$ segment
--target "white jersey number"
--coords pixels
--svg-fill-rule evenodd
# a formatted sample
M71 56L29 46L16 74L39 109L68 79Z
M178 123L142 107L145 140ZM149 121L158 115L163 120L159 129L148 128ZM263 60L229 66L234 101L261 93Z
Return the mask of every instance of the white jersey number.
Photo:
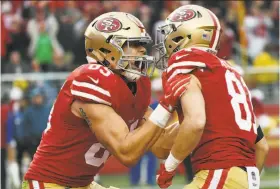
M108 77L111 73L111 72L108 68L98 64L90 64L88 67L88 69L93 70L99 70L100 73L106 77Z
M85 160L87 164L97 167L101 166L104 162L105 163L108 158L110 154L109 151L107 151L103 145L99 143L94 143L96 144L93 144L85 154ZM101 150L104 150L104 152L101 158L95 157L95 154Z
M251 102L251 96L249 91L243 79L242 78L238 79L234 73L228 70L227 70L225 75L227 86L228 91L230 96L232 97L231 102L231 104L233 108L235 116L235 120L237 124L241 130L250 131L251 131L252 126L255 133L257 133L256 123L255 122L256 118L254 117L253 108ZM246 117L244 120L242 117L241 106L243 106L246 113ZM238 94L235 90L234 85L235 84L239 92ZM248 98L246 94L250 95L249 96L249 100L246 99Z

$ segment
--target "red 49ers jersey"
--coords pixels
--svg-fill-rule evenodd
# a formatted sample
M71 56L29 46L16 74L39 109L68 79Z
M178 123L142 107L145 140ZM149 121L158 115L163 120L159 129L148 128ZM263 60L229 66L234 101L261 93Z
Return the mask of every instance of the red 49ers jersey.
M73 187L85 186L91 183L94 176L103 166L110 154L99 142L84 120L74 115L71 111L71 105L76 98L83 101L104 104L112 107L124 120L132 131L136 127L138 122L143 116L149 105L151 92L150 80L145 77L141 77L137 82L137 91L134 96L121 77L113 73L109 69L98 64L86 64L81 66L72 72L61 89L50 113L48 126L44 132L40 144L28 170L25 176L25 180L35 180Z
M252 107L250 93L242 77L225 61L210 53L198 49L192 48L193 49L182 50L171 57L167 71L168 77L173 77L178 74L192 74L198 78L201 84L202 93L205 101L206 123L203 134L199 143L192 153L192 164L195 172L204 169L213 169L228 168L234 166L255 166L255 154L254 145L256 138L256 130L255 117ZM181 122L183 117L181 106L178 110L178 115Z

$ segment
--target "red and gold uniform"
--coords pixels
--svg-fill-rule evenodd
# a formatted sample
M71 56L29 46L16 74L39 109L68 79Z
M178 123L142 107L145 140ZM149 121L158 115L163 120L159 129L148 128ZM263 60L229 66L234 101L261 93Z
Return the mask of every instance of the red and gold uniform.
M104 165L110 154L98 140L87 124L84 120L74 115L71 111L71 105L76 99L91 103L98 103L110 106L120 115L127 124L131 130L135 129L139 120L142 118L149 105L150 101L151 88L149 79L145 77L141 77L137 82L137 91L134 96L126 83L120 76L115 74L107 68L98 64L85 64L73 71L69 76L61 89L50 113L48 125L42 136L41 142L33 159L24 179L30 181L34 180L46 183L54 183L62 186L77 187L87 186L92 182L94 177Z
M195 185L201 188L223 188L226 178L230 177L229 173L242 175L242 170L246 178L246 172L238 167L255 167L255 151L254 146L257 135L255 119L252 106L250 93L245 83L239 73L232 68L227 62L208 52L197 48L191 48L189 49L184 49L176 53L169 59L167 73L170 79L178 74L193 74L199 81L201 85L201 90L205 101L206 123L203 134L199 143L192 153L192 163L193 169L196 174L196 178L200 178L200 182ZM183 114L180 106L177 111L181 123L183 119Z

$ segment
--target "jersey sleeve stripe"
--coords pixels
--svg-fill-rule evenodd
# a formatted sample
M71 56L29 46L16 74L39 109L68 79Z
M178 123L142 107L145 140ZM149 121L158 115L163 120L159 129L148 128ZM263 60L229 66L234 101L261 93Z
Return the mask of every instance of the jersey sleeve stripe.
M191 61L184 61L176 63L172 64L169 68L168 66L167 73L171 71L173 71L171 70L177 67L179 67L186 66L188 68L192 68L194 69L196 67L206 67L206 64L201 62Z
M111 103L98 97L94 95L83 92L78 91L74 90L71 90L71 94L77 96L89 99L103 104L111 105Z
M208 11L213 21L214 25L216 28L216 30L214 30L212 39L211 40L210 47L212 48L214 47L215 49L217 45L220 37L220 31L221 27L217 17L210 11Z
M178 69L174 70L174 73L173 71L171 75L168 79L169 82L173 77L174 77L179 74L185 74L189 73L196 68L192 68L194 69Z
M110 92L101 88L101 87L88 83L84 82L79 82L75 80L71 83L74 85L79 87L83 87L94 90L95 91L102 93L102 94L107 96L110 97L111 97Z

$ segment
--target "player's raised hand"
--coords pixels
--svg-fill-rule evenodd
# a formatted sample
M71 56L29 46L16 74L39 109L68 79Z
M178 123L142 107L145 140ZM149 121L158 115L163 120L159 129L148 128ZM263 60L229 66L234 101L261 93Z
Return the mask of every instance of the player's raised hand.
M169 172L165 169L165 165L163 164L161 164L156 177L157 183L161 189L163 189L167 188L172 184L172 180L176 173L176 170L175 170L171 172Z
M164 72L162 76L163 88L164 94L161 98L160 100L160 104L167 110L170 112L172 112L178 103L180 98L184 93L186 91L191 78L191 76L189 75L181 75L183 74L178 75L167 81L166 78L166 73Z

